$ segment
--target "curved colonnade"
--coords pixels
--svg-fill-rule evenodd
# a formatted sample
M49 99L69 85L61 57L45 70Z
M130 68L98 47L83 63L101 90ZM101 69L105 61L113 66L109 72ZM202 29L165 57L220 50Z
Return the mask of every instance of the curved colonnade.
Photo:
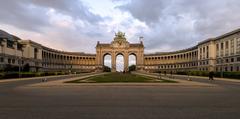
M88 54L80 52L68 52L52 49L37 43L30 40L22 40L19 38L4 31L0 31L0 70L2 70L9 65L21 67L29 63L31 71L60 71L89 72L101 70L102 66L104 65L103 61L106 54L110 54L112 58L113 65L112 66L113 71L115 71L116 62L115 62L117 54L122 54L124 57L124 70L127 70L128 66L128 56L133 53L136 57L137 70L144 70L149 72L164 71L169 71L173 72L182 71L195 71L193 70L202 71L240 71L240 28L231 32L222 35L215 38L211 38L206 40L199 43L195 46L190 48L173 52L162 52L151 54L144 54L144 46L142 42L134 44L129 43L125 38L125 34L120 32L115 36L114 40L109 44L103 44L98 42L96 46L96 54Z

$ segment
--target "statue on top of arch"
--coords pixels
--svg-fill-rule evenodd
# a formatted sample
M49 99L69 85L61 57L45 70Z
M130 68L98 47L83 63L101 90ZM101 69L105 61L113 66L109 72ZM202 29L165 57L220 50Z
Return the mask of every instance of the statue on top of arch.
M111 42L111 46L114 47L122 48L129 47L129 42L126 40L125 33L119 31L118 33L115 33L114 41Z
M115 37L114 40L126 40L125 35L126 34L120 31L117 32L119 33L115 33Z

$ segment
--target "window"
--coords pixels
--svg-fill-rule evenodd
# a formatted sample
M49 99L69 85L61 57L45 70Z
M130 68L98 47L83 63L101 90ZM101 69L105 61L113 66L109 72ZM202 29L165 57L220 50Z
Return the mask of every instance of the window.
M229 61L228 59L225 60L227 64Z
M4 62L4 58L2 56L0 59L0 62Z
M8 64L12 63L11 62L11 59L8 59Z
M38 49L36 48L34 48L34 59L38 59L37 58Z
M240 61L240 57L237 57L237 61Z
M234 62L234 58L231 58L231 62Z
M18 43L17 44L17 50L22 50L23 47L22 44Z
M230 42L226 41L225 46L226 49L228 49L229 43Z
M222 51L224 46L222 42L221 44L221 49Z
M230 46L231 50L230 51L231 55L234 55L234 51L235 47L234 48L235 44L234 46L234 41L233 38L230 42Z
M12 64L15 64L15 59L12 59Z
M10 48L14 48L13 45L14 45L14 41L8 40L7 41L7 47Z
M239 54L240 54L240 38L237 39L237 44L236 53Z
M225 71L228 71L228 69L229 68L225 67Z

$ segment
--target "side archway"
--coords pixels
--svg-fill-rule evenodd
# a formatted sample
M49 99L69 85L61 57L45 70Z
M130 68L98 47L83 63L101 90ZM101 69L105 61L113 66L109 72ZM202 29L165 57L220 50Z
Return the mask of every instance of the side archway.
M112 64L112 55L109 53L105 53L102 58L103 59L102 63L103 65L102 68L103 66L103 71L106 72L111 72Z
M135 71L136 70L137 62L137 55L134 53L130 53L128 56L128 63L129 61L128 67L128 71Z

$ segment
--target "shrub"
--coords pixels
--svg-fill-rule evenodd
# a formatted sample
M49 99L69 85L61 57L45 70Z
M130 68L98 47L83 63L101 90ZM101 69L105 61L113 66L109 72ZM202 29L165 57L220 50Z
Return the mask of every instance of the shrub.
M46 72L45 71L44 76L48 76L55 75L55 72Z
M30 65L28 63L23 66L23 71L25 72L29 72L30 70Z
M0 78L1 80L4 76L4 73L0 73Z
M16 72L6 72L2 78L6 79L13 78L18 78L19 76L20 75Z
M107 66L103 66L103 71L106 72L111 72L111 68Z
M31 72L24 72L20 73L20 74L22 78L35 77L35 73Z
M187 75L187 72L185 71L177 71L176 74L181 75Z
M223 75L224 77L229 78L233 78L240 79L240 72L224 72Z
M135 71L136 69L136 65L132 65L128 67L129 71L132 72L130 71Z

